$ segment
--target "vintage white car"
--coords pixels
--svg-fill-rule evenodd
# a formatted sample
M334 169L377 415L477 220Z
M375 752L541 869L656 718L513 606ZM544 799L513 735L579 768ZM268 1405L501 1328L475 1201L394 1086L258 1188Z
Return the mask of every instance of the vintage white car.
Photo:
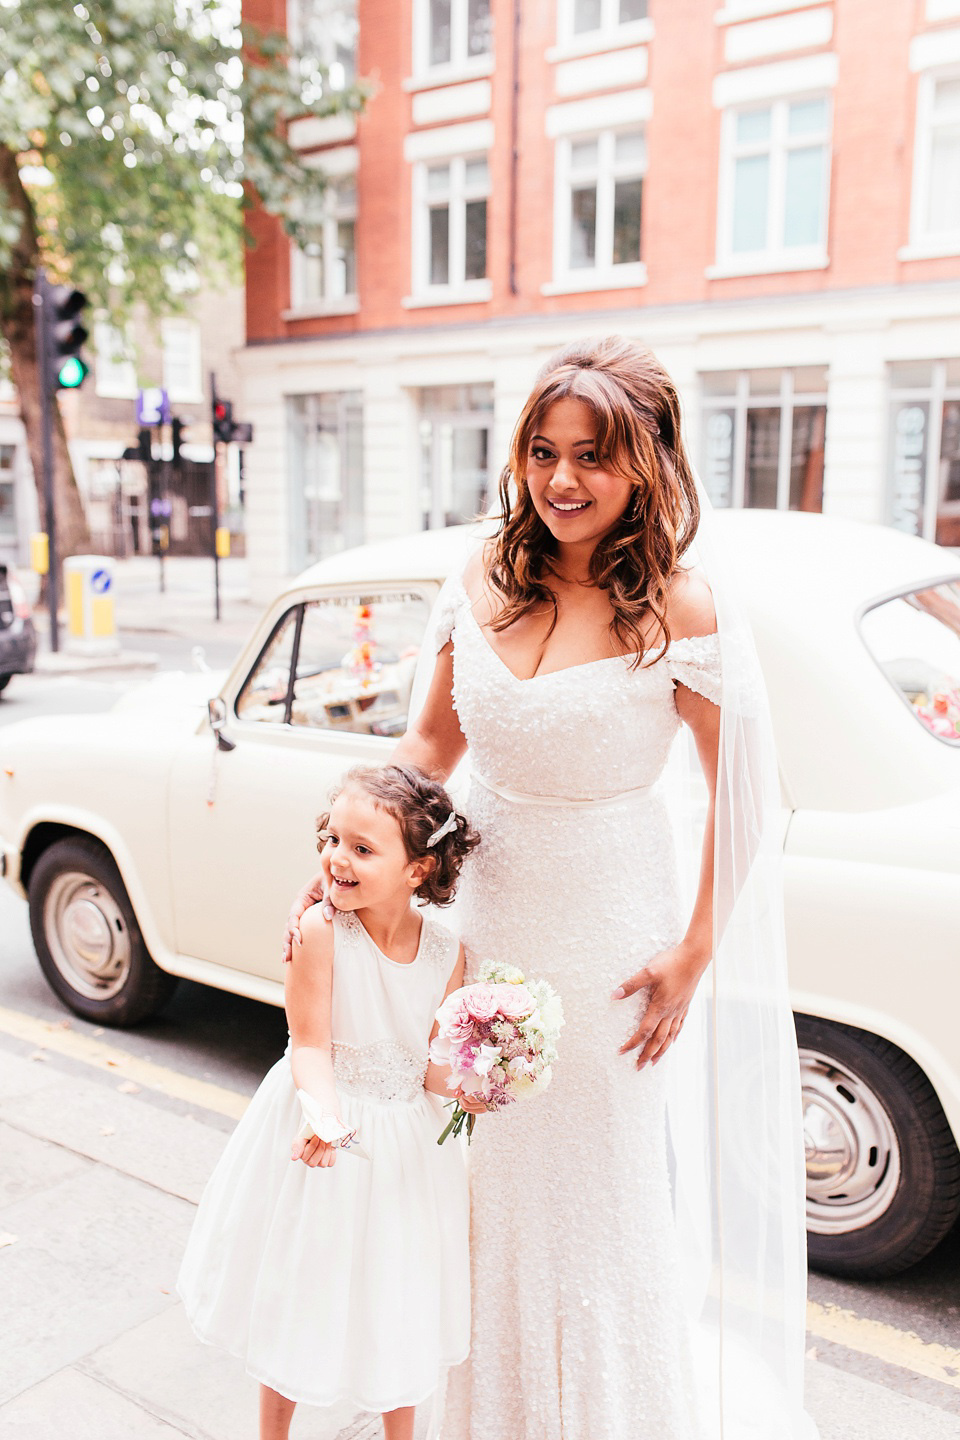
M745 591L770 692L782 775L789 958L804 1082L810 1255L814 1264L843 1273L880 1276L904 1268L929 1252L960 1215L960 955L960 557L891 530L803 515L742 512L718 518ZM343 553L314 567L277 598L211 702L211 676L166 677L138 688L107 715L37 719L0 730L0 862L5 879L29 901L34 944L49 984L73 1011L105 1024L131 1025L162 1006L179 975L273 1003L282 1003L280 939L290 896L315 869L314 824L330 787L349 763L384 761L404 727L416 655L437 587L466 551L467 532L452 528Z

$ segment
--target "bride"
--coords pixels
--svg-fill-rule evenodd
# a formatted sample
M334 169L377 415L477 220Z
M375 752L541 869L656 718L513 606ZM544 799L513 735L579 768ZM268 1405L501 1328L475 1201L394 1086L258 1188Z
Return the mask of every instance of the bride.
M700 525L704 503L684 450L677 390L652 354L628 341L611 338L560 351L542 369L517 425L502 485L499 529L444 588L435 620L435 665L422 708L391 758L446 779L470 748L470 815L483 841L464 877L457 916L468 956L508 962L550 982L562 996L567 1021L551 1088L544 1096L481 1120L471 1147L473 1318L471 1357L447 1378L443 1440L633 1440L640 1431L670 1440L795 1440L815 1434L802 1408L803 1254L799 1090L782 964L765 711L742 627L727 619ZM697 878L684 902L675 844L677 789L665 783L668 756L682 723L692 734L709 797ZM291 926L317 891L295 901Z

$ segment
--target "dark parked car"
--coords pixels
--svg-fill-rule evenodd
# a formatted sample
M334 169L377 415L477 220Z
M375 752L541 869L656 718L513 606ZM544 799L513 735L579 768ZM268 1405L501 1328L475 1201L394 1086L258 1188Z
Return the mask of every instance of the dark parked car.
M0 563L0 693L4 690L14 674L33 671L36 648L36 635L31 614L31 608L24 589L5 564Z

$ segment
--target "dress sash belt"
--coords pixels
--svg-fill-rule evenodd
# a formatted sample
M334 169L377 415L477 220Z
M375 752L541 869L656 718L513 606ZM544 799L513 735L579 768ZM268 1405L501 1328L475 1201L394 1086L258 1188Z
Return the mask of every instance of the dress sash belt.
M510 802L523 805L556 806L581 809L594 809L613 805L650 794L656 789L654 785L640 786L606 796L586 798L539 794L519 791L494 782L473 769L471 779L487 790Z

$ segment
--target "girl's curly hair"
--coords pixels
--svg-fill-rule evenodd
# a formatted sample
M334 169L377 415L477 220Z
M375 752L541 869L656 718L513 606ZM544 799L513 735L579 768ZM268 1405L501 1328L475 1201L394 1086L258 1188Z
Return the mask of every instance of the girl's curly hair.
M453 900L463 861L480 842L480 837L462 814L456 813L456 826L432 846L427 845L428 838L445 823L455 807L443 785L415 767L391 764L381 767L357 766L349 770L338 787L330 793L331 804L348 785L360 788L397 821L409 860L433 859L435 863L417 890L418 903L447 907ZM318 849L322 849L331 814L327 811L317 819Z
M590 560L591 581L609 594L613 612L611 630L624 651L635 655L638 666L651 642L643 637L652 614L655 640L666 649L671 639L666 616L667 588L697 530L700 512L694 476L683 445L679 396L671 379L650 350L617 335L571 345L554 354L541 369L513 433L509 462L500 479L502 523L492 545L489 580L505 602L490 627L498 633L535 606L553 607L552 630L557 620L557 602L545 579L556 551L555 541L533 506L525 478L530 447L547 411L558 401L571 397L588 405L596 420L596 457L602 467L631 482L633 494L618 522L597 546ZM516 484L516 501L511 495L511 480Z

